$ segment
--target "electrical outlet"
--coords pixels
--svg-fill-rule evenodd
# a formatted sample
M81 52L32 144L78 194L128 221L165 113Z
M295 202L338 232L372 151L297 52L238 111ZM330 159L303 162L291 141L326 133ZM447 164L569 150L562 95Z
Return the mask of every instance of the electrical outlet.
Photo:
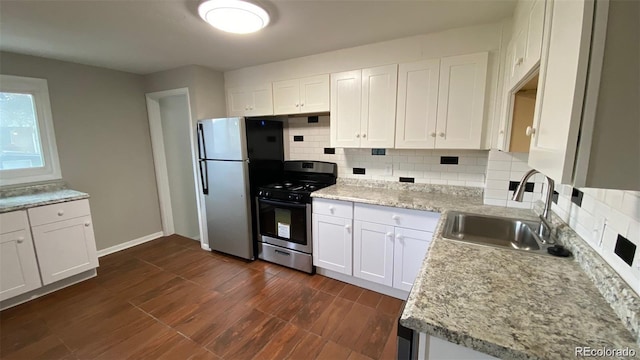
M384 171L384 175L387 176L392 176L393 174L393 164L387 163L389 164L385 164Z

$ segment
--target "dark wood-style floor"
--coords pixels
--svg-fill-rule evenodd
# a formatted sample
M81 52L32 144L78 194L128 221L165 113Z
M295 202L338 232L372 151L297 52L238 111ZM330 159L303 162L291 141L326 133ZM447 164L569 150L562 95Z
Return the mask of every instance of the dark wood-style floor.
M399 300L318 275L312 276L262 261L246 262L230 257L201 250L198 242L178 236L170 236L101 258L97 277L0 313L0 358L5 359L319 359L395 359L397 317L403 303Z

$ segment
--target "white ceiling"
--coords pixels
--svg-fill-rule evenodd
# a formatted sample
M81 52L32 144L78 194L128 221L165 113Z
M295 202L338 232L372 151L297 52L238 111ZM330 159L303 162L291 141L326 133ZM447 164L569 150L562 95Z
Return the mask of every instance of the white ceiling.
M94 0L69 1L65 0L17 1L0 0L0 50L40 56L144 74L192 64L201 65L223 71L387 40L459 27L492 22L511 16L516 0L462 0L380 1L280 0L260 2L272 16L272 23L261 32L247 35L233 35L220 32L202 21L197 14L198 1L180 0Z

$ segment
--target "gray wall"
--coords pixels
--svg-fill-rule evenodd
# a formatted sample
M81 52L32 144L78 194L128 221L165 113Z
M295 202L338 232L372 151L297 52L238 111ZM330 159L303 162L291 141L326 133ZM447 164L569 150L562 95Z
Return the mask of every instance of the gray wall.
M71 188L89 193L97 245L99 250L161 231L161 225L145 98L145 82L143 76L101 68L54 60L5 52L0 52L0 74L43 78L48 80L54 125L63 178Z
M145 76L145 91L149 93L186 87L189 88L190 103L193 120L208 118L226 117L226 108L224 88L224 77L223 73L204 67L195 65L190 65L170 70L149 74Z

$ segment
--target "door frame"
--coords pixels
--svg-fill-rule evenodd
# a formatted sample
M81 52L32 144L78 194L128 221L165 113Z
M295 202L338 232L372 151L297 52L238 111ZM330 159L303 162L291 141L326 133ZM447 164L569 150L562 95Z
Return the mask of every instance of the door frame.
M145 94L147 107L154 165L158 191L159 203L163 235L167 236L175 233L171 200L167 165L160 110L160 100L167 97L183 95L186 96L188 106L187 107L189 122L189 139L194 179L198 179L198 174L196 161L195 124L192 113L190 97L188 87L167 90L149 93ZM209 250L209 245L203 242L206 237L203 236L204 233L202 217L202 204L198 182L195 180L193 185L195 189L199 231L199 240L203 249Z

